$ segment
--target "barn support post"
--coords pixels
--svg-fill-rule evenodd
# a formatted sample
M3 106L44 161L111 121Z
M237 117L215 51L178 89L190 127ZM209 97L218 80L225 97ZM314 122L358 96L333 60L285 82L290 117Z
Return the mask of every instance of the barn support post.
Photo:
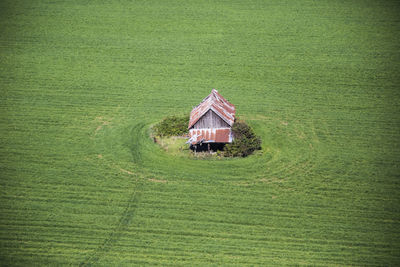
M208 143L208 150L211 154L210 147L210 143Z

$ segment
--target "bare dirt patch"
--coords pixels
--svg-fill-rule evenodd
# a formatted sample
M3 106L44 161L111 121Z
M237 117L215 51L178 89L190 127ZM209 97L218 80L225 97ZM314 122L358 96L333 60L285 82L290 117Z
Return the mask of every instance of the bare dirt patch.
M107 121L104 121L102 124L97 127L95 131L96 133L100 130L101 130L102 127L107 125L111 122Z
M265 183L280 183L284 182L284 179L275 178L275 177L273 178L262 178L258 181Z
M250 183L242 181L243 182L237 182L233 183L233 185L238 186L244 186L245 187L250 186Z
M147 180L150 180L148 181L159 183L167 183L167 180L157 179L153 178L151 178Z
M100 116L98 117L96 117L95 120L101 123L99 126L98 125L95 131L95 134L105 126L110 124L111 123L111 119L105 119L104 117Z
M120 171L126 173L130 175L133 175L134 173L128 170L127 170L120 168Z

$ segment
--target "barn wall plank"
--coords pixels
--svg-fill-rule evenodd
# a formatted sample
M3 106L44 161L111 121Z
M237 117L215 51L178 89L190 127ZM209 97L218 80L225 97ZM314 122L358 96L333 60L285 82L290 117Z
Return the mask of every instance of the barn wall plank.
M228 123L227 123L222 119L214 112L211 110L210 110L204 114L193 127L193 128L197 129L204 128L215 128L230 127Z

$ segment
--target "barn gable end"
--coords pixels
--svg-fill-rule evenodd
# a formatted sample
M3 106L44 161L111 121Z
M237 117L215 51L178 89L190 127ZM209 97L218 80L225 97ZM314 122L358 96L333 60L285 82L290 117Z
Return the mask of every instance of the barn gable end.
M210 108L193 126L194 129L209 128L226 128L231 126L227 123L212 110Z
M211 93L206 97L202 101L202 102L191 111L189 124L188 129L192 128L193 125L211 109L212 110L231 127L233 125L235 117L235 106L229 102L219 94L217 90L212 89Z

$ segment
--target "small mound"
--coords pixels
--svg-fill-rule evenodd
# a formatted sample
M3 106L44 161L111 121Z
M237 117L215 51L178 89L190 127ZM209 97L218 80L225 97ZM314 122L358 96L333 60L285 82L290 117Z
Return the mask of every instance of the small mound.
M165 118L160 122L152 127L152 137L154 142L159 144L164 150L172 154L181 154L193 156L193 154L204 159L203 154L215 155L219 157L246 157L252 154L257 150L261 150L261 138L257 136L251 127L245 122L241 120L236 120L232 128L232 132L234 139L232 143L224 144L211 144L215 146L209 146L209 144L204 144L205 149L199 149L199 146L190 146L191 150L184 148L185 144L182 139L187 136L187 128L189 117L187 116L170 116ZM197 153L195 152L202 152L203 153Z

